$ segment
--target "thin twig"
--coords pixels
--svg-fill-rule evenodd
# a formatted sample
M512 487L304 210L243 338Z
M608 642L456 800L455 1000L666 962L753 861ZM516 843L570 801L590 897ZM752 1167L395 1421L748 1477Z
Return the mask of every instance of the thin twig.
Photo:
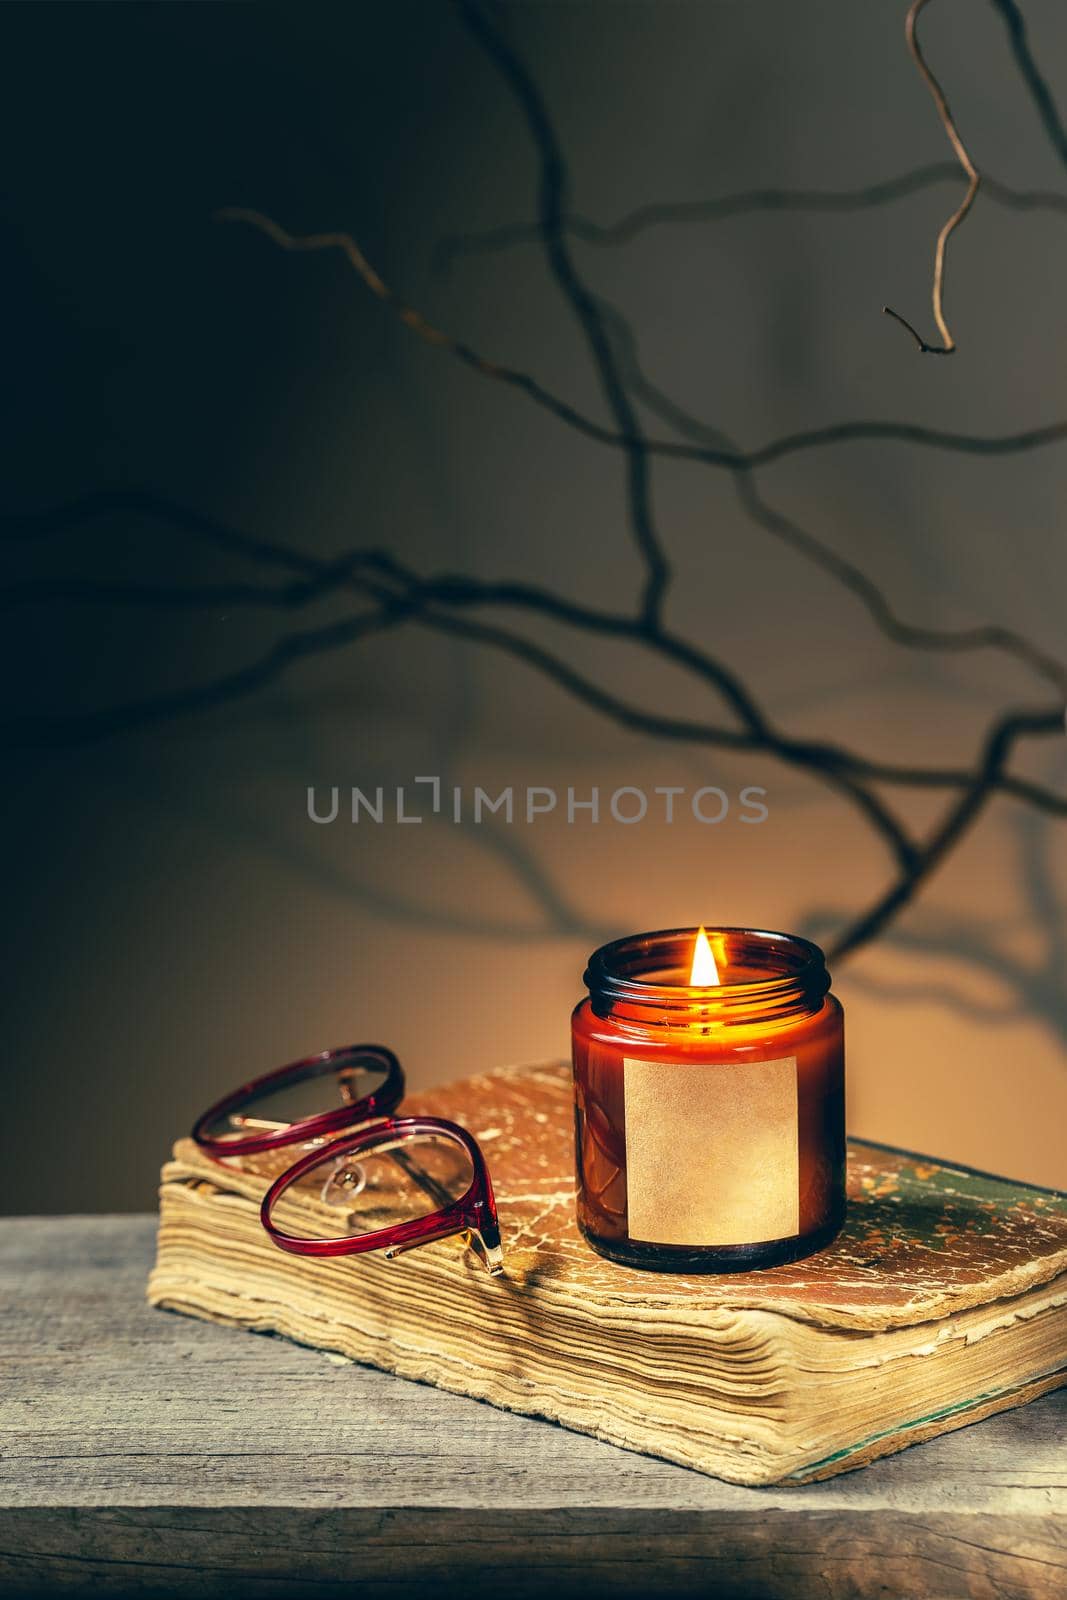
M893 420L855 420L788 433L750 450L643 437L639 440L647 455L735 470L768 466L788 457L822 447L867 442L895 442L977 456L999 457L1040 449L1067 440L1067 419L1005 435L976 435ZM447 350L454 358L481 375L514 387L555 417L596 442L612 448L628 449L635 441L591 419L528 374L487 359L471 347L438 328L398 296L371 267L350 235L340 232L292 235L269 216L244 208L229 207L215 214L221 220L238 220L251 224L286 250L305 251L336 249L343 252L375 296L392 307L404 325L431 346Z
M7 730L30 744L93 738L215 706L263 688L303 657L339 648L405 621L508 653L532 667L591 708L634 731L728 748L764 751L843 792L890 846L897 869L892 883L838 940L834 953L845 954L874 937L905 906L961 839L996 792L1067 816L1067 800L1004 770L1019 739L1062 732L1061 709L1013 712L999 718L987 736L983 757L973 772L910 769L867 760L835 745L792 739L775 729L745 684L722 663L664 628L659 605L670 573L651 519L646 460L653 451L714 461L743 477L755 466L816 442L865 436L914 437L910 424L850 424L781 441L747 456L720 440L698 447L645 441L609 331L614 312L594 298L576 273L564 242L563 205L567 190L566 166L539 93L525 68L475 4L460 0L461 13L519 99L541 158L540 231L550 268L583 327L618 431L601 428L523 374L493 367L469 347L441 333L393 294L345 234L322 234L298 241L258 213L229 213L254 222L288 249L340 248L373 291L427 342L444 346L470 367L511 383L582 432L626 451L632 525L646 562L645 595L636 615L606 613L521 582L488 584L458 573L424 580L384 551L356 551L324 563L274 542L249 539L192 514L192 534L264 565L286 568L295 580L287 584L200 586L195 601L186 587L175 604L217 604L220 587L240 604L302 605L345 587L372 601L375 608L321 628L285 635L260 659L205 686L74 718L16 718ZM688 671L720 692L740 720L736 729L647 712L604 689L535 641L464 614L481 605L518 608L594 633L614 634ZM919 843L871 786L880 782L949 788L959 793L927 839ZM114 601L122 586L64 581L64 597ZM853 584L881 625L898 625L876 588ZM796 529L792 543L833 571L832 553ZM139 603L168 603L162 586L135 586ZM966 440L962 446L993 454L1006 442ZM41 595L17 586L7 594L19 602ZM865 575L837 570L840 581ZM108 510L97 497L95 515Z
M977 815L1000 775L1014 736L1011 732L1022 719L1016 718L991 734L988 756L970 786L952 808L923 851L916 850L891 814L884 815L880 801L860 784L853 784L851 798L874 813L871 818L884 831L886 825L897 853L899 870L896 885L855 924L860 933L869 922L872 932L912 897L917 887ZM916 0L909 16L909 41L918 64L927 77L957 153L972 179L965 200L939 238L935 269L934 311L948 350L954 347L942 314L941 301L945 244L953 229L964 219L977 191L979 178L956 131L939 85L926 68L914 34L914 20L927 0ZM481 11L466 0L461 0L460 11L481 38L500 67L516 88L522 104L532 97L536 121L541 102L504 42L488 28ZM542 206L541 224L550 261L554 237L559 238L559 207L549 223ZM561 155L554 144L548 154L557 167L553 180L557 197L565 191L565 173ZM1049 714L1041 713L1041 731L1048 731ZM1049 719L1058 731L1061 716L1057 710ZM850 948L847 934L841 947Z
M466 366L521 390L558 417L603 442L617 442L627 455L628 493L634 537L648 571L641 613L650 624L659 616L670 574L669 566L654 527L648 477L648 450L637 419L616 373L609 340L599 321L594 300L582 283L566 245L561 219L565 197L565 167L542 100L523 66L474 6L459 4L465 22L507 78L520 100L542 161L541 203L543 228L550 268L583 327L617 431L603 428L558 399L528 375L486 360L468 345L444 332L396 295L369 262L351 235L336 231L299 236L290 233L269 216L245 207L224 207L216 213L218 220L244 222L256 227L284 249L292 251L341 250L371 292L397 312L401 321L428 344L447 349Z
M921 353L953 354L957 346L945 319L943 305L945 259L948 240L970 211L976 197L981 181L979 173L962 141L942 87L925 60L917 37L917 19L929 0L913 0L906 17L905 32L908 47L917 68L927 85L956 156L969 181L963 200L940 230L935 251L932 300L934 317L942 340L941 347L928 344L906 318L888 306L883 306L883 312L896 320L911 333Z
M909 647L959 652L987 648L1000 649L1025 662L1067 694L1067 668L1009 629L993 625L955 632L916 628L897 619L873 581L789 519L766 504L747 473L818 446L878 439L935 445L967 453L998 455L1048 444L1067 437L1067 423L1058 423L1012 436L971 437L905 423L853 422L786 435L752 451L745 452L689 417L638 374L634 372L645 399L667 421L705 442L686 446L671 440L642 439L642 449L651 453L699 461L735 472L743 502L766 529L812 558L858 596L888 636ZM340 249L373 293L396 311L405 325L435 347L444 347L480 374L514 385L563 421L603 443L624 447L622 437L597 425L527 375L483 358L478 352L435 327L422 314L402 301L369 264L352 237L342 232L293 236L265 214L229 207L219 217L251 223L286 250ZM601 301L601 312L614 310Z
M215 212L216 221L245 223L257 229L284 250L298 253L336 250L343 254L371 293L392 309L402 323L428 345L448 351L458 361L482 375L518 389L561 420L601 443L622 442L616 432L593 421L568 403L560 400L532 377L518 370L487 359L463 341L440 329L398 295L369 262L352 236L342 231L326 231L303 235L293 234L271 217L252 208L228 206Z

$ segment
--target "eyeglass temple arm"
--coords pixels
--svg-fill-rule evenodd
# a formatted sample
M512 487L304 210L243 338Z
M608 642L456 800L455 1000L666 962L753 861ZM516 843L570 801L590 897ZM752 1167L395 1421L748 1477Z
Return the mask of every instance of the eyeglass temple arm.
M349 1065L337 1071L337 1086L343 1105L353 1105L359 1097L353 1093L352 1084L354 1079L367 1075L369 1069L358 1065ZM245 1127L268 1131L278 1131L291 1125L285 1122L247 1116L239 1112L231 1112L228 1117L230 1124L237 1127Z
M495 1276L503 1274L504 1262L498 1224L486 1216L478 1226L469 1226L462 1231L467 1242L479 1257L490 1274ZM454 1230L446 1225L439 1234L431 1234L390 1247L383 1252L387 1260L392 1260L402 1254L435 1240L452 1236Z

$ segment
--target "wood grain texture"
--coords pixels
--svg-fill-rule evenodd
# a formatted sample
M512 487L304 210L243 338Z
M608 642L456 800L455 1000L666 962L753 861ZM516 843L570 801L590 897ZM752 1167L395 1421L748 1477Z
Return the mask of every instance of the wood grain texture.
M9 1221L0 1246L0 1591L295 1596L356 1593L374 1600L426 1587L432 1595L701 1594L723 1600L834 1600L871 1595L891 1600L1061 1600L1067 1593L1067 1396L1062 1392L829 1483L781 1489L744 1489L269 1337L258 1338L148 1309L142 1295L154 1245L154 1218L86 1218Z

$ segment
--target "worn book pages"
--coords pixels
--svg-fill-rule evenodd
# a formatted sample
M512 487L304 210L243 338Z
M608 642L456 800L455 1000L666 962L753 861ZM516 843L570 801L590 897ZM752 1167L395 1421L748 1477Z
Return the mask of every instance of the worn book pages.
M491 1280L470 1253L452 1242L432 1245L389 1262L378 1255L319 1260L283 1254L258 1224L258 1202L269 1179L293 1154L219 1164L182 1139L163 1173L158 1259L148 1296L157 1305L295 1339L736 1481L763 1484L827 1476L1033 1397L1067 1380L1067 1198L871 1145L849 1144L849 1219L837 1242L813 1258L760 1272L709 1276L659 1275L610 1264L590 1251L574 1225L572 1104L569 1067L555 1065L501 1070L409 1098L403 1109L453 1118L474 1132L492 1169L506 1254L505 1277Z

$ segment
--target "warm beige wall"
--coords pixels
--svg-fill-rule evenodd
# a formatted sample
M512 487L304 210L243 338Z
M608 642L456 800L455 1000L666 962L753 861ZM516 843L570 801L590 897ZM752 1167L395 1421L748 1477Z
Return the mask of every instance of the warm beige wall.
M768 761L660 745L612 728L522 667L412 629L300 669L253 702L79 753L20 758L6 792L19 917L10 934L5 1200L8 1209L149 1206L156 1162L203 1102L235 1081L312 1050L364 1037L392 1043L418 1085L500 1062L564 1054L585 955L602 937L701 920L816 931L873 897L888 871L882 850L834 795ZM140 317L132 366L105 376L114 437L62 482L154 480L237 521L325 554L352 543L384 543L421 567L533 579L613 603L634 591L617 460L414 342L333 263L279 256L255 238L204 231L185 241L187 329L207 393L164 441L143 386L187 374L173 333L162 372ZM619 252L580 251L582 268L634 318L651 371L685 403L751 445L782 431L865 414L980 432L1011 431L1062 416L1064 219L981 206L953 246L951 303L961 351L951 362L922 361L878 312L884 298L925 320L932 238L956 190L946 187L856 217L774 216L653 231ZM855 186L943 156L939 126L902 53L899 8L780 4L526 6L511 13L574 154L579 203L604 221L645 200L710 196L751 185ZM837 975L849 1025L850 1123L853 1132L1053 1184L1067 1184L1067 852L1063 827L998 801L917 907ZM281 207L293 226L365 226L406 291L446 326L597 409L590 370L533 248L465 261L445 283L428 266L441 233L527 217L536 174L512 109L465 40L433 22L439 80L389 36L374 63L353 58L352 102L325 65L335 169L298 141L288 167L228 165L225 195L202 173L193 195ZM1047 702L1022 669L986 659L914 656L883 641L852 598L744 520L727 480L695 467L656 468L655 501L678 577L671 620L742 672L783 727L900 759L968 760L998 704ZM937 626L1000 620L1064 656L1063 447L993 462L858 444L794 459L764 474L766 494L883 583L901 615ZM762 827L542 822L499 829L308 822L306 785L390 784L437 771L468 786L766 785L771 818ZM95 705L208 674L255 654L294 619L237 614L133 620L110 611L85 656L79 620L60 612L48 632L77 699ZM964 31L959 6L929 13L927 39L979 158L1005 182L1067 189L1014 75L995 17L977 13ZM580 640L575 659L621 693L697 716L717 713L715 699L624 651ZM82 323L102 299L117 327L132 314L95 235ZM1067 15L1051 2L1027 8L1050 71L1066 58ZM114 530L100 548L129 575L161 541ZM63 236L40 210L32 250L62 285ZM60 1150L45 1161L35 1140L60 1091L67 1097ZM1067 751L1048 742L1022 766L1067 786ZM174 582L229 572L200 556L166 568ZM306 83L328 45L308 28L297 54ZM391 85L362 122L358 90L373 74ZM55 484L26 478L20 503L44 503ZM210 344L196 346L198 318L214 318Z

